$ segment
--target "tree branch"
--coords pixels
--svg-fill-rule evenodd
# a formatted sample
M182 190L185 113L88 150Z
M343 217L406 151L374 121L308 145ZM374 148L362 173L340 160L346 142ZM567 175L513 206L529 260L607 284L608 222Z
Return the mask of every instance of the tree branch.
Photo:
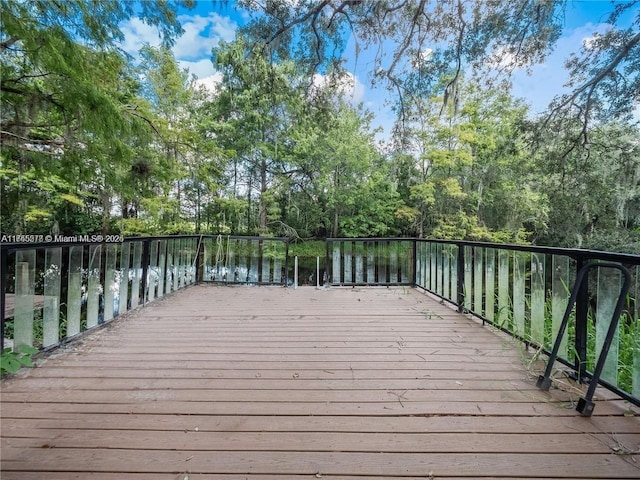
M18 37L14 37L9 39L4 42L0 43L0 53L2 53L20 40L19 39Z
M317 7L308 11L305 15L298 18L284 25L277 30L264 44L268 45L284 33L297 25L301 24L313 17L315 22L315 19L319 14L326 6L330 4L330 0L323 0Z
M570 95L552 109L544 123L543 127L547 127L552 117L560 110L571 104L574 104L579 96L589 89L588 100L590 100L592 94L602 80L615 70L620 63L626 58L631 49L640 43L640 31L629 40L612 60L606 65L590 80L578 88Z

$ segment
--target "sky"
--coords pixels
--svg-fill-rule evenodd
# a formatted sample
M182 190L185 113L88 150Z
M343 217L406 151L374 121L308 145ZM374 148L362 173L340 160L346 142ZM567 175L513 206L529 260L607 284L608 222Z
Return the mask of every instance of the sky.
M564 85L568 78L563 64L572 52L577 52L583 44L597 32L607 28L604 20L612 8L610 0L569 0L566 11L564 32L545 62L533 66L529 75L523 70L516 70L512 76L512 95L525 100L534 115L543 112L554 96L566 92ZM181 11L179 18L185 32L176 42L173 48L174 55L182 67L187 69L198 78L198 82L212 89L221 77L214 70L211 60L211 49L221 41L231 41L235 36L237 29L249 20L249 14L234 7L234 1L197 0L195 9ZM352 68L352 88L345 95L353 105L361 103L374 114L373 128L380 127L384 130L379 135L384 138L389 135L394 117L385 101L385 90L371 88L367 80L366 64L360 60L357 67ZM143 44L159 45L158 31L135 18L122 24L121 28L126 37L122 48L135 57ZM355 48L351 41L344 50L347 58L354 66Z

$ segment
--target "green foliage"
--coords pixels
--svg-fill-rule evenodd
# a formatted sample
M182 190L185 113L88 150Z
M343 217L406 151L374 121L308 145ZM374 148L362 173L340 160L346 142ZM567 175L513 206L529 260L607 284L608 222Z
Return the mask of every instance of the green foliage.
M18 353L11 348L5 348L0 355L0 375L3 376L8 373L16 373L22 366L33 367L32 355L38 353L38 349L31 347L23 346Z
M273 1L234 41L215 46L213 63L223 79L214 94L198 86L174 57L169 47L180 30L175 7L193 2L144 1L139 5L113 0L60 2L0 0L3 34L0 60L2 122L0 182L0 228L7 233L73 234L115 232L131 235L186 233L285 235L291 238L398 235L557 245L640 252L639 132L627 115L634 102L625 101L637 82L637 18L626 32L614 27L579 55L586 63L573 59L568 66L578 93L573 100L597 104L576 122L570 107L559 102L550 118L532 121L525 106L509 94L509 85L475 75L483 67L495 68L495 55L517 55L518 65L541 58L559 34L561 5L527 0L519 6L495 3L485 8L463 2L471 24L461 25L459 15L448 16L455 4L409 3L390 10L383 2L370 9L349 1L340 10L331 3ZM436 50L427 58L417 45L392 52L393 62L379 65L374 78L392 80L400 107L392 142L381 148L371 127L371 114L340 96L354 78L335 62L323 63L336 53L341 55L344 32L356 27L362 47L383 38L388 42L416 41ZM165 39L159 47L144 46L137 66L119 50L120 23L135 16L160 29ZM610 65L614 69L598 81L590 98L579 80ZM419 8L432 23L419 39L410 28ZM629 49L617 64L616 45ZM332 12L332 22L320 22L322 12ZM625 82L612 80L625 67ZM310 81L309 68L323 72ZM618 5L616 16L628 8Z

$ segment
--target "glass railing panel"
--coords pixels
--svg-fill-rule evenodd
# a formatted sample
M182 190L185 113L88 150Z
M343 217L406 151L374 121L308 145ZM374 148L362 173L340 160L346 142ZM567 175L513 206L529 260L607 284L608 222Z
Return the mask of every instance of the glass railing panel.
M344 273L343 282L346 284L353 284L353 257L352 242L349 241L344 243Z
M480 247L474 247L473 262L474 260L473 279L473 287L474 291L473 296L473 310L475 314L483 316L484 312L483 307L483 287L484 265L484 248Z
M340 284L342 279L341 278L341 248L342 242L333 242L332 247L332 282L335 284Z
M184 281L184 258L183 243L183 239L174 239L174 271L173 290L175 291L183 287Z
M190 277L190 284L192 285L196 283L198 278L197 265L201 259L198 259L202 247L201 242L201 238L193 238L191 241L191 254L189 259Z
M364 283L364 262L363 258L364 252L364 242L355 242L355 283L360 284Z
M451 299L450 290L450 277L451 245L442 245L442 296L447 299Z
M416 256L415 260L416 278L416 284L420 287L425 288L423 275L422 272L422 267L424 264L424 242L416 241Z
M473 248L465 245L464 250L464 309L468 311L472 311L473 309L472 305L473 295L472 287L473 283Z
M283 274L283 270L286 259L287 244L284 242L277 241L279 242L272 242L273 256L273 283L278 284L282 284L284 281Z
M88 275L87 300L87 328L91 328L97 326L99 322L100 304L100 297L102 293L101 274L101 267L102 245L90 245L89 250Z
M436 292L437 288L437 244L431 242L428 244L429 254L429 263L428 261L429 269L429 288L432 292Z
M228 248L227 255L226 279L224 280L228 283L232 283L236 281L236 264L237 254L236 256L238 241L234 239L228 239L227 244Z
M388 284L388 247L387 249L388 241L376 241L377 249L377 268L378 272L377 283L380 284Z
M607 268L598 268L597 274L596 307L595 358L595 362L597 362L609 328L621 287L621 275L618 270ZM609 351L600 377L616 387L617 384L619 348L620 338L619 336L620 328L619 324L610 345Z
M142 276L142 257L143 245L141 241L135 241L133 244L133 256L132 271L131 275L132 279L131 298L131 308L134 309L139 305L140 297L140 287Z
M545 255L541 254L531 253L531 266L530 307L531 329L531 339L536 345L545 346L545 310L546 306L545 291Z
M416 265L415 260L413 257L413 248L414 250L413 242L400 242L399 254L400 274L400 279L403 284L408 284L413 278L413 273ZM416 280L420 277L416 276Z
M390 241L388 246L389 256L389 282L392 284L398 284L398 270L399 272L398 264L398 252L400 245L400 241Z
M373 284L376 282L375 271L375 261L376 257L375 246L375 242L371 241L366 242L366 250L367 254L366 259L367 264L366 269L367 273L367 277L366 284Z
M527 274L530 264L530 256L529 252L524 252L514 251L513 254L513 300L513 322L514 328L513 332L520 337L524 338L526 334L526 284Z
M269 242L260 242L261 270L260 283L267 284L271 283L272 262L273 256L269 249Z
M488 247L485 251L485 264L484 268L485 284L485 312L484 316L491 322L495 322L495 310L496 288L495 276L496 268L496 250Z
M147 301L152 301L156 298L157 275L158 249L158 241L153 239L150 243L150 252L149 263L147 271Z
M60 306L62 263L62 248L58 247L56 248L47 248L45 251L45 259L43 275L44 277L44 295L43 318L43 334L42 345L46 348L54 345L59 342L60 310Z
M570 261L569 257L556 255L552 255L551 315L552 317L551 341L555 342L566 310L572 287L570 283ZM559 345L558 356L562 358L569 360L568 339L568 333L566 330Z
M157 297L164 297L165 274L166 268L166 240L160 240L158 243L158 258L157 281Z
M236 270L236 281L242 283L247 282L249 277L248 274L248 266L247 261L248 245L246 240L240 240L237 242L238 264Z
M116 296L116 292L119 288L119 286L116 282L116 265L117 253L118 244L111 243L106 245L105 264L104 301L104 306L103 321L107 322L113 319L114 315L114 303Z
M497 295L498 303L498 307L496 319L497 324L502 327L510 330L512 327L512 302L511 302L509 286L510 282L510 263L511 253L509 250L498 250L498 291Z
M443 278L444 274L443 269L443 245L439 243L435 244L436 273L435 292L439 295L443 296Z
M66 336L72 337L80 333L81 327L82 286L83 280L83 270L84 248L81 246L74 246L69 248L68 286L67 291L67 302L66 317L67 321Z
M458 247L455 245L450 245L449 253L450 277L450 300L457 304L458 300Z
M173 290L173 285L175 280L174 273L174 269L175 257L174 252L175 248L175 244L173 239L167 241L167 259L166 266L165 289L165 293L171 293Z
M252 240L248 245L250 256L250 263L249 280L248 278L249 283L258 283L258 269L259 255L258 240Z
M123 242L121 246L120 255L120 277L118 301L118 314L121 315L125 313L128 309L128 305L130 282L129 274L130 270L130 242Z
M35 283L36 253L35 249L17 251L15 258L15 283L14 316L14 342L13 347L15 351L20 351L24 347L33 347L34 343L33 329L34 323Z

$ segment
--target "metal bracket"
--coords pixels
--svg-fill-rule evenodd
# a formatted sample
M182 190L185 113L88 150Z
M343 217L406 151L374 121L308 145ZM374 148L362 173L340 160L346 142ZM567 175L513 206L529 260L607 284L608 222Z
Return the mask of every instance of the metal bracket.
M631 282L631 275L627 268L620 264L608 262L597 262L588 264L581 268L577 275L566 310L559 329L544 375L540 375L536 383L537 387L544 391L548 391L551 385L551 374L560 346L563 337L580 288L589 270L593 268L612 268L621 271L625 278L602 348L585 397L580 399L575 409L583 415L590 418L596 406L592 400L611 345Z

